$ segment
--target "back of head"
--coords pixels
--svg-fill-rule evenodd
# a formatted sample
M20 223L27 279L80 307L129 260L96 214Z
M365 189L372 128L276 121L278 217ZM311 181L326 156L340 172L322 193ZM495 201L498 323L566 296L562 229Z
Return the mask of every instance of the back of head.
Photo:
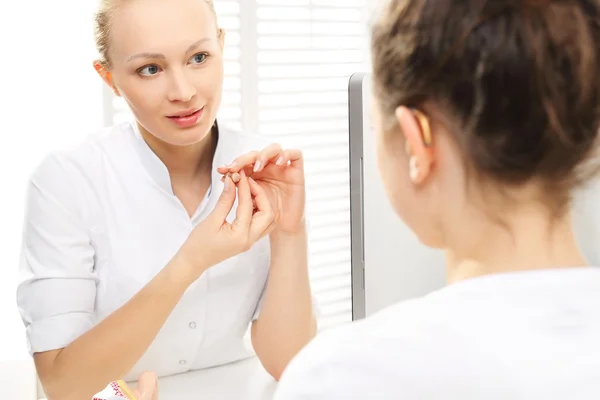
M462 152L465 164L480 176L506 186L516 186L533 181L541 184L553 205L560 206L568 202L570 191L578 184L587 180L594 169L589 161L595 153L600 117L600 6L597 0L519 0L505 1L483 0L390 0L373 28L372 43L375 94L383 117L393 121L394 111L398 106L421 108L428 104L434 104L450 120L449 130Z

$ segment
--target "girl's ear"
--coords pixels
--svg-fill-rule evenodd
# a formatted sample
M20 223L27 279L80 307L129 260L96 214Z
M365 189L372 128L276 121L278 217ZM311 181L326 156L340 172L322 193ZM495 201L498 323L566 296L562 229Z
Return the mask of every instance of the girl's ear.
M432 165L434 160L432 151L433 141L429 120L427 116L418 110L400 106L395 111L395 116L405 138L405 146L404 150L409 157L409 172L411 181L417 185L422 183L427 179L430 174Z

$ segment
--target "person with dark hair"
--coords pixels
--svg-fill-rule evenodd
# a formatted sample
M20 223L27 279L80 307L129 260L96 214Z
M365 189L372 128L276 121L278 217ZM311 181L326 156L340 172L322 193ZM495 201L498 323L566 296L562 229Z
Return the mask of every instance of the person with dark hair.
M374 125L377 137L379 168L390 201L399 216L427 246L446 250L448 285L428 295L396 304L359 322L323 332L290 362L280 381L276 399L505 399L600 399L600 269L587 265L573 234L571 215L573 193L594 178L598 168L598 133L600 122L600 2L593 0L566 1L416 0L389 0L372 29Z

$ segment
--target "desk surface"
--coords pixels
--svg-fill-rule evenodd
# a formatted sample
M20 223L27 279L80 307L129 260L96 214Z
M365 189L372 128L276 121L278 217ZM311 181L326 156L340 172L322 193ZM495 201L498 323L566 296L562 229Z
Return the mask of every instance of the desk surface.
M264 369L256 357L238 362L218 367L185 373L159 379L159 400L172 400L205 399L218 400L222 399L267 400L272 399L277 383Z

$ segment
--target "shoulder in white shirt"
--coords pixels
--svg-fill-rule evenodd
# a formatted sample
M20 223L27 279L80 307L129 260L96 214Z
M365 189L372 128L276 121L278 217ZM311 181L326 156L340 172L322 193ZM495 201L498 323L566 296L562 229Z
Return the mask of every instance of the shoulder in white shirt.
M543 399L548 400L579 400L600 398L600 268L585 268L511 273L487 276L456 283L422 298L397 304L361 321L320 333L289 365L282 377L275 398L281 400L414 399L507 400Z
M71 150L51 153L31 176L27 199L19 284L17 296L19 310L26 327L28 345L31 353L63 348L126 302L155 276L170 260L187 238L191 230L210 213L223 188L216 167L231 162L238 156L252 150L260 150L269 144L264 138L221 127L215 156L211 188L192 219L173 193L167 169L146 144L134 123L124 123L98 133ZM253 355L244 339L250 322L258 317L270 260L269 242L265 237L248 251L211 268L189 288L164 325L152 345L125 379L135 379L141 371L152 370L161 376L227 363Z

